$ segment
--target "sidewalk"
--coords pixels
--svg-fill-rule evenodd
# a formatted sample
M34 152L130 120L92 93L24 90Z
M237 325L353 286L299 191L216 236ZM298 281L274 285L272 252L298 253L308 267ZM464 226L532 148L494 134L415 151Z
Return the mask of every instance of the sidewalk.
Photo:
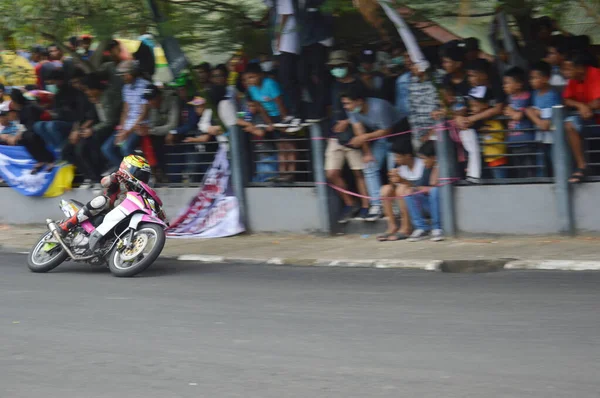
M377 242L374 236L364 237L353 235L330 237L299 235L277 235L257 234L218 239L169 239L162 255L183 260L213 262L239 262L302 265L309 266L359 266L383 268L417 268L433 270L438 269L443 262L463 261L480 262L501 260L505 268L516 268L586 270L600 270L600 237L595 236L568 238L555 236L537 237L498 237L450 239L444 242ZM27 252L44 231L42 226L22 226L0 225L0 245L4 251Z

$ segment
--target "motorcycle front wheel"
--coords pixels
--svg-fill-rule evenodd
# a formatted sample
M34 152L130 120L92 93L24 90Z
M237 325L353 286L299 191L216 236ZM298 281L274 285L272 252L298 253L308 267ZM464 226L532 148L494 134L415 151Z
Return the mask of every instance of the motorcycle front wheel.
M163 228L159 225L148 223L144 223L134 232L132 247L126 249L115 247L111 253L108 261L110 270L113 275L117 277L132 277L144 271L152 264L156 261L163 249L166 241L166 236Z
M28 255L28 266L31 271L37 273L43 273L48 272L59 266L61 264L68 258L68 255L57 241L53 239L51 232L47 232L42 236L38 242L33 248Z

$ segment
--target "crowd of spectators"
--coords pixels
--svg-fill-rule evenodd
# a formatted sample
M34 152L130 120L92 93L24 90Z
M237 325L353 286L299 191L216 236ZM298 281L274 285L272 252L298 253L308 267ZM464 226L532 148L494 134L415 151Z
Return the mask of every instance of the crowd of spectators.
M583 181L587 169L582 136L598 132L596 112L600 110L600 70L586 38L553 34L554 26L541 19L536 48L523 50L514 36L496 37L506 21L501 16L494 21L491 40L496 52L492 57L482 52L475 38L445 43L428 59L432 67L413 62L402 44L369 47L355 53L334 47L330 17L320 11L321 1L264 0L270 9L266 19L272 33L272 52L251 60L237 52L227 63L213 67L205 62L193 68L191 76L182 75L166 86L151 82L154 65L148 66L143 58L123 60L119 41L114 40L106 47L105 61L98 72L86 73L56 45L33 49L31 59L35 64L38 85L24 90L12 89L10 105L0 114L1 141L8 145L24 145L37 162L33 173L51 169L59 159L53 149L62 149L62 158L76 165L84 178L84 187L97 184L102 174L113 171L123 157L140 148L152 166L158 182L180 182L184 174L193 182L199 182L220 142L225 144L232 125L245 131L252 158L253 182L293 183L298 173L298 138L304 128L316 122L326 127L325 171L328 181L337 188L344 205L339 223L355 220L374 221L387 216L388 228L378 239L382 241L430 238L435 241L444 239L440 224L437 163L434 143L440 129L447 129L454 144L461 178L474 185L485 179L548 177L552 175L551 149L553 140L552 106L563 104L574 110L565 121L565 132L577 165L570 181ZM68 42L72 50L89 60L91 36ZM399 209L400 223L396 222L394 201ZM201 92L192 82L200 82Z

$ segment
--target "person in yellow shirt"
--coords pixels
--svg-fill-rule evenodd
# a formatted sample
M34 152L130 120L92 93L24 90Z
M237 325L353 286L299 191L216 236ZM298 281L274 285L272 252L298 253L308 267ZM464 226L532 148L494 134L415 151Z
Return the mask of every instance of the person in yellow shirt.
M484 157L484 161L491 172L493 179L503 179L508 177L508 169L504 168L508 163L507 150L507 146L505 143L505 137L504 126L502 122L498 120L483 120L476 123L473 127L477 132L482 146L482 150ZM487 87L483 86L479 86L469 91L469 109L472 114L478 114L490 108L490 102L491 96Z

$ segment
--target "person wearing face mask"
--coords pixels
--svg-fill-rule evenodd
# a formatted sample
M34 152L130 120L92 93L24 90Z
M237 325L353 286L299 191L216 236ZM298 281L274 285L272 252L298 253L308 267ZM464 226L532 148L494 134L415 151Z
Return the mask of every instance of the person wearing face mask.
M328 65L331 74L335 79L332 86L331 111L332 126L325 155L325 167L327 180L332 184L343 189L347 189L347 185L342 175L342 171L346 162L352 171L356 182L358 192L364 196L368 196L363 173L364 164L360 150L347 145L354 136L350 122L341 101L341 94L352 90L352 87L357 86L366 89L361 81L355 73L348 52L341 50L331 52ZM366 199L361 199L358 206L353 197L340 191L339 195L344 204L338 223L344 224L352 219L364 221L368 216L370 202Z

